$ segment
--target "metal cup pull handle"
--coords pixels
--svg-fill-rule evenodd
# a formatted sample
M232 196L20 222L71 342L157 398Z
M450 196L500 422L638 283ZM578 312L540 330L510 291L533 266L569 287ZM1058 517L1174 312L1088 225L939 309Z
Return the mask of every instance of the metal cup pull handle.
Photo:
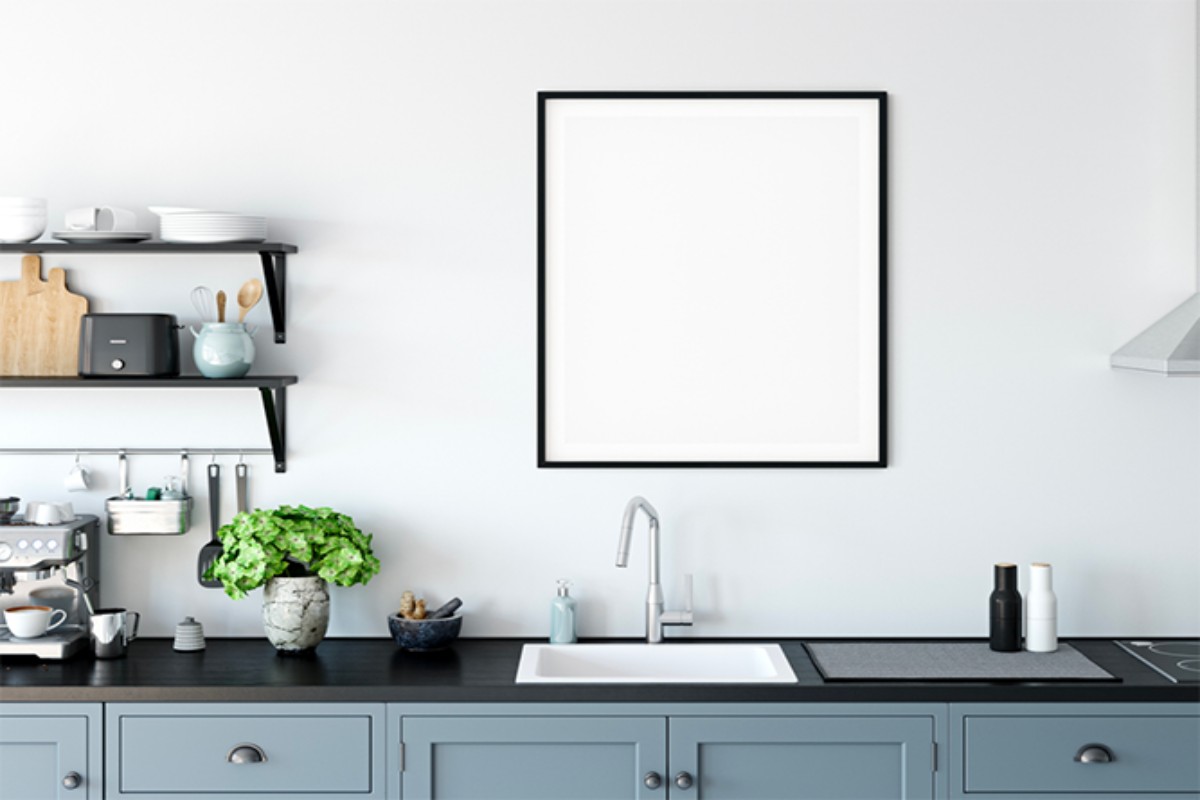
M1075 761L1083 764L1102 763L1109 763L1116 760L1114 755L1110 748L1102 744L1093 743L1085 745L1079 749L1074 758Z
M245 764L262 763L268 760L264 750L258 745L251 743L241 743L234 746L227 755L227 762L235 764Z

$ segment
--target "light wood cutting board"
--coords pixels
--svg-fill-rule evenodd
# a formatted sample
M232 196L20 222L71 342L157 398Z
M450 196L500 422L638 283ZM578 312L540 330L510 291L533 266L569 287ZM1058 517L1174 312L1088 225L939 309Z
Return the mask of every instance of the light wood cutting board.
M88 309L88 299L67 291L64 268L50 269L48 282L41 279L41 258L35 255L25 255L22 260L22 273L19 281L0 281L0 376L72 376L78 374L78 356L80 321Z

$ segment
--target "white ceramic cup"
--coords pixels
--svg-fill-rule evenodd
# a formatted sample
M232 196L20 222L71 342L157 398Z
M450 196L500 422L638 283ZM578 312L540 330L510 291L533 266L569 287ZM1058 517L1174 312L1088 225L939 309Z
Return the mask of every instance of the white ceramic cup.
M91 481L90 470L84 465L77 461L73 466L64 480L64 485L67 490L71 492L85 491L89 489Z
M110 207L89 207L69 210L65 216L67 230L83 232L88 231L106 232L131 231L135 229L137 222L136 214L129 210Z
M72 503L55 503L40 501L31 501L26 505L25 522L37 525L56 525L75 518Z
M38 606L29 605L9 608L4 611L5 621L12 635L21 638L34 638L39 637L63 624L67 617L67 612L61 609L52 609L47 606ZM58 616L57 621L53 618Z

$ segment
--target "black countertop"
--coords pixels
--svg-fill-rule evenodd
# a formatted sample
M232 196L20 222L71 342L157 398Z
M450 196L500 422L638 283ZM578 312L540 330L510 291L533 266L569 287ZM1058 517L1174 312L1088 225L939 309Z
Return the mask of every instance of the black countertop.
M126 658L106 661L83 656L58 663L14 656L0 659L0 702L368 702L441 703L464 702L754 703L819 702L1200 702L1200 684L1174 684L1133 658L1107 639L1074 639L1069 643L1122 681L1101 683L873 682L825 683L799 640L780 642L800 681L796 684L754 685L704 684L680 685L516 685L514 679L524 639L463 639L441 652L416 654L399 651L389 639L326 639L311 657L279 657L265 639L208 639L207 650L197 653L174 653L170 639L141 639L131 644Z

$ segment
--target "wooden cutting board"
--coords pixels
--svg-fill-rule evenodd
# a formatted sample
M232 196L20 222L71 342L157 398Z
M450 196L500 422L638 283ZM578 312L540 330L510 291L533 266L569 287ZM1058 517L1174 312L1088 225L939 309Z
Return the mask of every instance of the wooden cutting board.
M80 322L88 307L88 298L68 292L64 268L50 269L48 282L41 279L41 258L35 255L25 255L22 260L20 281L0 281L0 376L73 376L78 374L78 354Z

